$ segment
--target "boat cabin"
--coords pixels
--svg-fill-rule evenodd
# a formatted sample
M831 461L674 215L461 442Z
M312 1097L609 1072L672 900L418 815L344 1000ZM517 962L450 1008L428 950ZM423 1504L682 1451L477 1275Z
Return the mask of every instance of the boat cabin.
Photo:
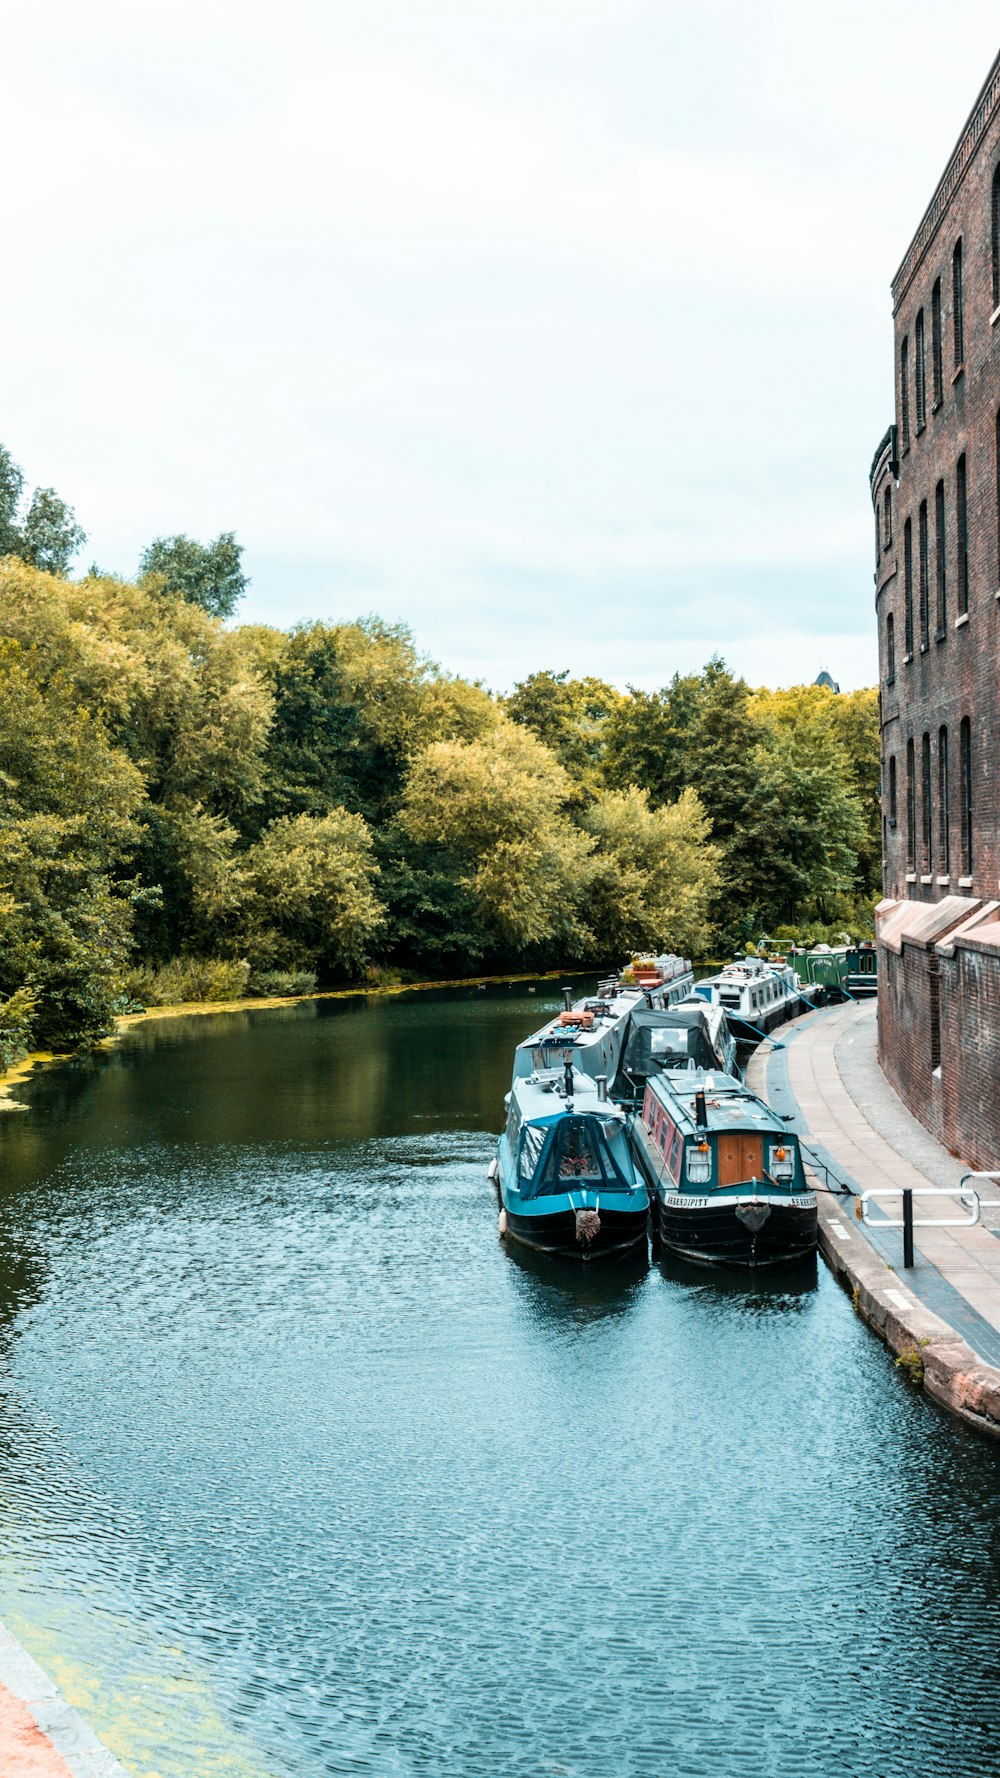
M573 1077L573 1097L565 1097L562 1068L556 1075L517 1081L509 1097L507 1122L500 1146L501 1168L508 1185L526 1199L564 1194L578 1188L597 1194L632 1192L636 1189L634 1170L628 1148L624 1115L615 1105L598 1097L592 1081L578 1074Z
M784 1193L807 1190L797 1138L768 1106L733 1076L709 1072L669 1071L648 1079L640 1118L648 1145L656 1156L659 1180L665 1190L703 1195L712 1190L750 1183Z

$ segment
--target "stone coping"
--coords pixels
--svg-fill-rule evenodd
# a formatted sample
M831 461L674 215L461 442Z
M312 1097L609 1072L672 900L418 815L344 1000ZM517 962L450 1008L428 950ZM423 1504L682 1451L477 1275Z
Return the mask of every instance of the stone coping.
M128 1778L124 1768L89 1728L80 1713L68 1704L57 1687L7 1628L0 1623L0 1773L3 1778Z

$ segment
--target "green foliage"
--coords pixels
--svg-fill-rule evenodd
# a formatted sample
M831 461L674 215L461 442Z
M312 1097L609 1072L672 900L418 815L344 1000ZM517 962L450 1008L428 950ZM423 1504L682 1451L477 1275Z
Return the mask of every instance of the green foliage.
M159 584L165 592L178 595L216 617L225 619L233 614L249 583L242 569L242 549L232 532L220 534L211 544L204 545L184 535L157 538L146 548L139 562L138 575L140 582L149 580Z
M22 986L0 1004L0 1070L5 1070L28 1054L32 1043L39 997L34 989Z
M144 1007L161 1007L200 1003L226 1003L243 998L247 991L250 974L250 965L244 958L239 960L185 956L173 959L164 966L143 965L126 970L124 981L125 992L130 1000Z
M252 971L247 991L252 995L262 997L287 997L308 995L314 992L317 986L317 976L314 971L302 969Z
M633 787L626 791L605 793L583 817L584 827L598 842L588 900L588 912L600 950L612 956L634 949L672 950L695 957L705 955L710 943L709 912L718 881L719 850L708 841L709 821L695 792L686 788L675 803L652 810L647 792Z
M407 629L373 618L280 631L263 626L222 627L241 572L235 541L156 540L138 586L94 570L77 581L34 564L65 569L60 510L39 496L22 519L24 478L7 452L0 455L0 755L0 1064L35 1043L62 1049L106 1032L129 998L147 1005L312 990L316 983L620 960L629 950L662 947L718 955L786 928L810 939L863 930L880 871L877 694L840 697L816 686L755 693L718 659L656 691L619 693L599 679L530 673L506 700L439 670L418 652Z
M241 856L241 871L246 886L241 925L249 954L256 969L318 968L339 975L359 967L385 916L375 888L379 872L369 831L363 818L338 807L324 816L281 817L269 826L259 841Z
M52 488L36 488L24 516L19 518L24 486L23 473L6 448L0 445L0 558L10 555L17 556L33 566L64 575L73 556L86 540L86 534L78 524L73 511Z

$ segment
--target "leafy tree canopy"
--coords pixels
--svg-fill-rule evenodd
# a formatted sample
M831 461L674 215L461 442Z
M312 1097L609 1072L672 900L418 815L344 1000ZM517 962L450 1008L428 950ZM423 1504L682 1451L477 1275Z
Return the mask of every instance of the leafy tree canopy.
M140 582L155 578L166 591L180 596L222 620L231 617L249 582L242 568L242 550L232 531L219 534L212 544L204 545L184 535L156 538L144 551L139 563L138 574Z

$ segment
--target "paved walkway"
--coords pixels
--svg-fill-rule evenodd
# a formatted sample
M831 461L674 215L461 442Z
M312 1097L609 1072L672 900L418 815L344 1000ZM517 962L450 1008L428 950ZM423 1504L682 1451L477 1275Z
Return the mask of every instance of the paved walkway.
M751 1063L750 1082L791 1123L817 1157L816 1181L842 1185L849 1192L938 1186L955 1192L966 1166L947 1153L908 1112L879 1069L876 1058L876 1007L871 1003L850 1003L813 1013L776 1032L772 1045L762 1045ZM958 1333L986 1364L1000 1368L1000 1237L1000 1181L978 1187L987 1203L979 1226L915 1229L915 1267L903 1271L901 1230L866 1226L856 1221L837 1237L843 1243L857 1234L896 1271L900 1284ZM957 1199L914 1198L914 1216L960 1218L965 1214ZM882 1217L900 1217L902 1199L881 1199Z
M92 1732L77 1711L68 1705L54 1684L5 1627L0 1624L0 1778L127 1778L123 1768Z

